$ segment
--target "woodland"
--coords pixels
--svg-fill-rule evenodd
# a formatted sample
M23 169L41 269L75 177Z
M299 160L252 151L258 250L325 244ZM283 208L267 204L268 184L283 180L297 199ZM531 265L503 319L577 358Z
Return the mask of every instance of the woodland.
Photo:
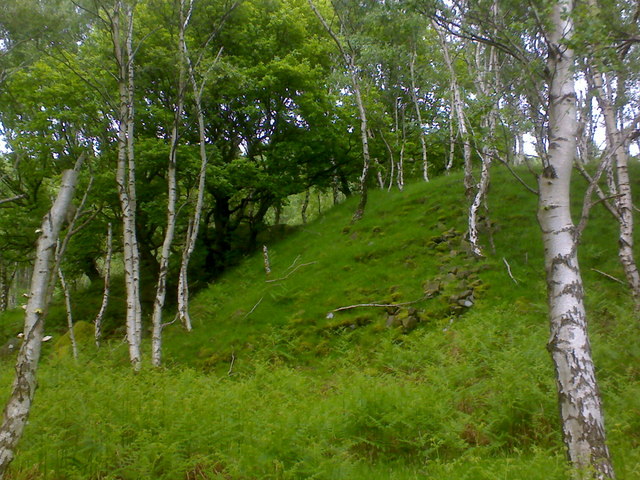
M640 479L639 275L635 249L640 142L640 5L628 0L359 0L6 0L0 6L0 389L4 406L0 435L0 480L71 479Z

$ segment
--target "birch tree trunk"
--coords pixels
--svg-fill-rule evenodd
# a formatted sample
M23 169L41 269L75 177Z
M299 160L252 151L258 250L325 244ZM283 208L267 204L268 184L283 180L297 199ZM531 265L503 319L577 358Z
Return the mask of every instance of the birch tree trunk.
M185 31L188 20L184 14L184 0L181 0L179 16L179 74L177 98L171 136L170 151L167 172L167 188L168 192L167 203L167 223L159 263L159 270L152 316L152 365L157 367L161 365L162 349L162 333L163 327L162 316L166 295L166 281L169 265L169 259L174 238L176 219L177 187L176 175L177 153L179 138L179 129L182 119L184 110L185 78Z
M26 307L23 341L16 362L16 373L11 392L3 413L3 421L0 430L0 480L4 477L7 468L14 457L16 447L20 439L29 416L37 384L36 374L40 356L44 327L44 322L51 296L53 282L55 277L54 266L54 258L56 246L60 231L73 197L77 181L78 171L82 160L78 160L74 170L68 170L63 173L61 186L55 202L43 219L40 237L37 242L36 255L28 301Z
M473 178L471 152L472 153L469 133L467 128L467 124L464 112L464 104L461 96L456 74L446 41L444 34L436 22L432 20L431 25L437 33L443 52L444 57L450 76L450 84L452 92L452 109L455 114L458 124L458 128L463 144L464 172L464 180L465 194L468 200L471 200L473 195ZM448 164L447 170L451 167Z
M545 159L543 172L539 177L539 196L538 217L543 237L551 335L548 346L555 368L563 435L575 479L606 479L615 478L606 443L602 408L596 380L587 330L584 300L583 284L578 263L576 231L570 212L570 179L576 148L576 98L573 75L574 55L566 43L573 31L572 14L572 0L559 0L554 6L551 21L552 31L548 32L549 46L547 66L551 74L549 85L549 108L548 155Z
M361 94L360 81L357 66L355 62L354 55L346 50L340 40L314 4L312 0L308 0L311 9L320 21L327 32L335 42L342 56L352 81L352 85L355 97L361 123L361 138L363 154L363 166L360 178L360 185L361 195L360 200L352 219L352 223L361 219L364 214L367 202L368 194L368 182L370 166L370 156L368 142L368 131L367 116ZM339 26L344 27L341 17Z
M630 181L628 171L628 144L616 121L617 114L615 110L611 85L605 89L606 79L592 61L591 70L592 83L594 87L598 104L604 118L607 148L613 155L615 166L615 174L610 175L611 181L617 188L610 193L616 194L615 204L618 215L619 226L618 255L623 268L635 302L636 309L640 311L640 278L633 251L634 242L633 235L633 207ZM591 1L589 3L592 8L596 8L595 2Z
M301 209L301 215L302 223L305 224L307 223L307 217L306 213L309 205L310 199L310 189L308 188L305 193L305 195L303 203Z
M426 144L421 112L416 92L415 73L415 62L417 55L414 45L414 49L411 55L410 66L411 90L411 97L415 108L419 126L420 138L423 164L422 165L423 181L428 182L429 181L428 170L428 161Z
M112 248L112 226L110 222L108 225L107 238L107 250L105 260L105 266L104 281L103 296L100 309L94 321L95 331L95 342L97 347L99 348L102 334L102 321L108 305L110 293L111 270Z
M493 145L497 120L497 105L492 101L492 107L482 121L488 132L488 136L484 140L481 150L481 177L475 188L475 193L469 209L468 221L470 246L473 254L479 257L485 256L479 241L478 224L478 213L483 202L486 208L486 215L488 216L487 198L490 180L490 170L492 159L496 152ZM479 93L486 98L494 98L494 91L490 85L494 85L496 90L499 90L499 80L497 74L497 56L494 46L488 47L488 53L481 50L481 46L479 44L476 56L476 67L478 73L476 83ZM494 1L492 8L493 15L497 18L497 5ZM483 60L483 53L487 53L488 59ZM487 217L486 224L490 227L490 222Z
M58 277L60 281L60 285L62 290L65 302L65 306L67 317L69 337L72 348L72 353L75 360L79 359L78 358L78 348L75 335L70 292L63 273L62 269L58 266L57 273Z
M118 1L110 18L115 60L118 68L119 110L117 143L118 151L116 178L122 214L123 232L124 267L127 303L126 316L127 338L130 360L134 369L140 369L141 357L140 347L142 330L140 296L140 262L136 231L136 205L134 142L134 107L133 103L134 83L132 36L133 36L133 8ZM121 13L124 9L126 24L124 30L121 24Z
M199 142L199 149L201 164L198 179L198 188L196 202L193 213L189 221L181 262L178 283L178 318L187 331L192 331L192 324L189 312L189 299L188 268L191 256L196 246L204 200L204 196L208 158L206 150L206 136L204 114L202 107L202 97L206 81L206 76L202 81L200 85L198 85L194 66L189 56L185 37L183 34L181 38L183 55L194 96L195 107L198 120ZM190 20L193 2L190 0L188 12L185 16L184 26L185 30ZM184 0L180 0L180 8L184 10ZM220 50L216 59L220 56L222 50Z

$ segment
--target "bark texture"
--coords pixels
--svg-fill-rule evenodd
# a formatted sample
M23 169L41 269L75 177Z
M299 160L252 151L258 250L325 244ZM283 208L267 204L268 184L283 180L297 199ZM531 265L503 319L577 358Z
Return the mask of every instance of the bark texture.
M199 142L199 150L201 163L198 181L198 189L194 209L189 221L181 262L178 283L178 318L187 331L192 331L192 324L189 312L189 296L188 269L191 257L196 245L204 202L204 197L208 159L206 148L206 131L204 115L202 108L202 97L206 82L206 76L199 85L196 79L195 67L190 58L185 37L181 35L181 47L183 52L190 84L194 94L195 107L198 120ZM189 8L184 21L185 30L190 20L192 9L192 0L189 4ZM222 52L220 49L216 62Z
M638 270L633 251L634 247L633 231L634 229L632 193L628 170L629 157L628 144L616 121L618 116L614 106L613 89L610 84L606 89L607 79L599 70L595 62L592 62L591 69L592 84L595 90L598 104L604 118L607 147L609 153L613 155L614 165L614 171L610 177L613 184L611 194L615 196L615 206L619 224L618 255L635 302L636 309L640 311L640 274ZM595 2L589 1L592 8L596 7Z
M134 107L133 103L134 89L133 48L132 44L133 30L133 8L120 1L115 4L111 20L111 27L114 55L118 69L119 109L117 142L118 148L116 179L122 215L124 266L126 293L126 316L127 338L130 360L134 369L140 368L141 358L140 348L142 331L140 295L140 258L136 228L136 212L137 204L135 180L134 137ZM122 26L122 16L126 21Z
M464 171L464 180L465 194L470 202L473 196L473 186L472 157L471 159L472 149L471 142L466 119L464 113L464 104L461 95L456 73L446 40L445 35L435 21L432 21L432 26L437 33L442 48L445 61L450 77L450 84L452 95L452 109L457 121L458 127L458 131L461 137L463 145ZM447 164L447 171L451 168L451 164Z
M587 330L584 300L583 284L578 263L576 230L570 214L570 179L576 148L576 97L573 76L574 54L566 43L574 28L570 16L573 6L570 0L559 0L554 6L551 31L547 33L550 41L547 66L551 76L549 83L549 110L548 155L544 163L544 169L539 178L539 196L538 218L543 236L551 335L548 346L555 368L564 441L575 479L606 479L615 478L606 443L602 408L596 380Z
M152 365L157 367L161 365L162 359L162 336L163 324L162 317L166 296L166 286L171 250L175 234L176 219L177 185L176 173L177 165L177 151L179 140L179 131L184 111L184 101L186 82L186 49L185 32L186 26L189 21L189 17L185 15L185 1L181 0L180 4L179 21L180 21L178 46L179 54L179 67L177 96L173 121L167 170L167 222L159 262L159 269L152 318Z
M36 374L40 356L44 327L44 321L51 295L51 287L55 277L55 251L61 228L74 195L80 161L75 169L64 171L60 189L54 204L43 220L41 228L42 232L37 242L36 255L29 296L26 308L23 341L16 362L16 373L11 392L3 413L3 421L0 430L0 480L1 480L14 457L16 447L20 439L29 416L36 388Z

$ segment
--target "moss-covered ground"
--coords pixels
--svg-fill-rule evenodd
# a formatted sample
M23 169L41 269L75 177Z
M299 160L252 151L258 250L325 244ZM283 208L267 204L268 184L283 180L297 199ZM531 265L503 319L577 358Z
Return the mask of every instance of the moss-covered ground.
M115 339L97 351L87 333L78 362L71 360L65 337L46 345L34 410L9 479L170 479L358 479L547 480L568 478L559 430L553 369L546 347L548 332L541 241L535 215L536 199L507 174L496 170L482 235L486 259L471 258L465 238L466 209L459 175L410 185L402 192L372 192L365 219L352 226L349 222L357 199L348 200L278 241L267 244L272 274L266 275L261 252L249 257L196 296L191 307L195 329L188 334L175 324L165 330L165 368L132 373L127 364L126 345ZM626 288L597 271L623 278L616 256L616 226L602 206L596 206L581 245L581 262L585 279L592 345L605 408L610 445L619 479L640 479L640 326ZM13 371L10 357L3 361L0 378L4 394L8 391ZM9 312L2 319L2 331L7 337L16 327L21 315ZM396 305L347 308L359 304Z

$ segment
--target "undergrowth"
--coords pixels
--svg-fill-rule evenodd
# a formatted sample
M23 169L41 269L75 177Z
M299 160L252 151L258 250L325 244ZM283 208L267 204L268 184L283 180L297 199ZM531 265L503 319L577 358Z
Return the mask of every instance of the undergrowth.
M553 369L545 347L548 335L541 243L535 216L535 199L503 172L497 172L482 235L486 258L471 258L465 238L466 220L460 177L454 176L408 186L404 192L372 192L366 218L354 225L348 224L356 199L346 201L280 241L267 245L272 272L266 275L262 254L251 256L193 299L194 331L188 335L175 325L165 331L165 368L131 373L124 344L116 340L97 350L87 335L78 363L70 359L64 337L46 346L34 410L9 478L14 480L57 479L368 479L565 479L567 472L558 419ZM619 479L640 478L640 408L638 324L625 288L599 272L622 278L616 256L615 229L604 209L596 209L585 235L581 251L594 353L604 403L610 444ZM13 373L9 356L0 372L6 394ZM3 317L5 332L14 330L18 315ZM353 307L359 304L394 305Z

